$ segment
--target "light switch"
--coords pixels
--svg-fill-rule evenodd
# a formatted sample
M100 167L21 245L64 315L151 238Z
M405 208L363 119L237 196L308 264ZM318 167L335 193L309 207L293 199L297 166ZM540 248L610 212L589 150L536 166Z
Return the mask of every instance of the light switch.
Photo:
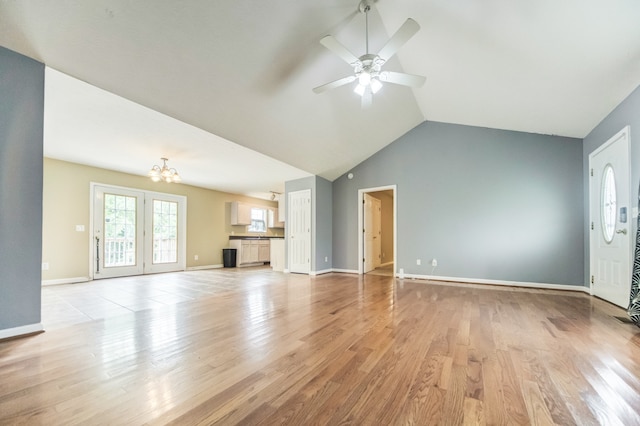
M75 230L78 232L84 232L85 230L85 229L84 225L76 225Z

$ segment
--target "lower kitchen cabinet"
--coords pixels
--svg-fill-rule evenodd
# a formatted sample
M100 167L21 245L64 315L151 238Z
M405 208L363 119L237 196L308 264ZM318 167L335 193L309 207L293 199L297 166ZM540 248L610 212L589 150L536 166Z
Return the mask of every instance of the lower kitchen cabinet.
M235 248L237 251L238 266L270 262L270 240L265 238L266 239L235 239L229 241L229 248Z

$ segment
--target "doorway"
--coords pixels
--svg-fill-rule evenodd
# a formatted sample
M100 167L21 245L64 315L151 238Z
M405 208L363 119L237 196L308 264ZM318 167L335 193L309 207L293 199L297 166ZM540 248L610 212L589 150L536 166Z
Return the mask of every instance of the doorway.
M186 197L106 185L92 184L92 221L91 226L93 231L91 268L93 279L112 278L162 272L181 271L186 269Z
M358 235L359 259L360 259L358 273L391 276L396 276L396 237L397 233L396 218L396 185L389 186L364 189L358 191L359 218Z
M592 294L624 308L628 306L631 282L632 228L630 219L634 216L630 203L629 126L627 126L589 155L589 201L590 221L589 225L590 241L590 285Z

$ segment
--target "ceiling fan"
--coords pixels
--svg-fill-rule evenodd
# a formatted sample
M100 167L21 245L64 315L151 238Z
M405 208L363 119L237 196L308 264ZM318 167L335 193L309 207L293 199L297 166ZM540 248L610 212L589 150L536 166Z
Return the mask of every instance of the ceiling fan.
M314 93L321 93L348 84L357 80L358 84L353 91L362 96L362 108L368 108L372 102L373 94L377 93L383 86L382 82L386 82L411 87L421 87L427 79L423 76L390 71L381 71L382 66L420 29L419 24L411 18L407 19L404 23L388 41L377 54L369 54L368 25L368 13L376 0L362 0L359 4L358 10L365 14L365 31L366 53L358 58L353 54L331 34L321 38L320 43L353 67L354 74L325 84L314 88Z

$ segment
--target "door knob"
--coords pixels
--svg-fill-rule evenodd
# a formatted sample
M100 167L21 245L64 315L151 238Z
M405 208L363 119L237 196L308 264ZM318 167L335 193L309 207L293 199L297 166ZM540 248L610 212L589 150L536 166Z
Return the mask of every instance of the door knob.
M618 234L622 234L626 235L627 233L627 229L625 228L621 229L616 230L617 235Z

